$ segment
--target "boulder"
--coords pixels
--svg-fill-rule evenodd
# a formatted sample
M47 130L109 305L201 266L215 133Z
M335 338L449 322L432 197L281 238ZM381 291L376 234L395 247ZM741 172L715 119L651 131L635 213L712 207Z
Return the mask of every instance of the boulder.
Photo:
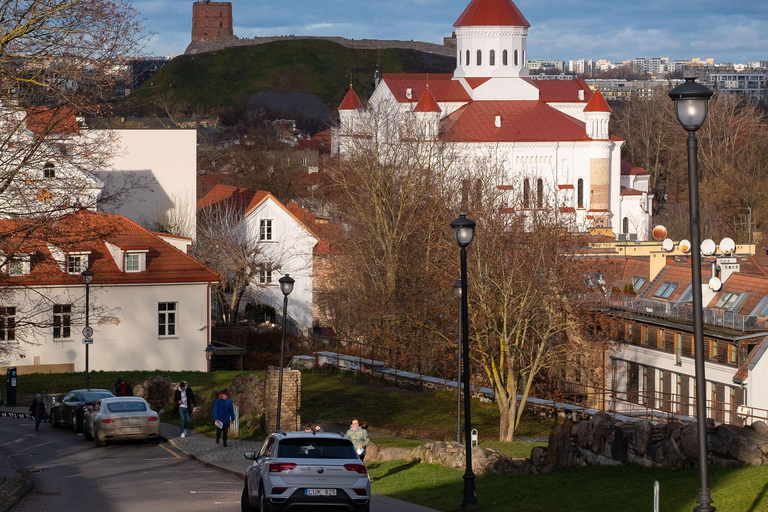
M561 466L567 466L568 464L569 453L571 448L571 428L557 426L553 428L550 434L547 450L547 462L558 464Z
M232 402L239 407L239 413L240 417L250 416L256 419L261 420L264 415L264 383L257 376L250 374L242 374L235 377L229 387L229 396Z
M379 448L375 458L369 460L374 461L404 460L408 461L417 460L414 454L414 450L410 449L394 447ZM368 451L366 453L366 461L369 461Z
M698 437L695 423L691 424L687 424L680 428L680 433L679 446L682 453L686 458L692 461L698 461Z
M768 438L768 425L762 421L758 420L753 422L750 426L754 432L764 437Z
M379 455L380 451L378 446L373 442L371 441L366 448L366 452L365 456L367 461L379 461Z
M646 420L633 424L633 442L637 456L645 456L649 441L649 437L652 426L651 422Z
M134 387L133 391L135 396L140 396L149 402L153 409L158 411L170 405L172 402L174 392L178 385L173 383L169 377L155 376Z
M542 468L546 466L547 462L547 449L541 446L537 446L532 449L530 458L533 465L537 468Z

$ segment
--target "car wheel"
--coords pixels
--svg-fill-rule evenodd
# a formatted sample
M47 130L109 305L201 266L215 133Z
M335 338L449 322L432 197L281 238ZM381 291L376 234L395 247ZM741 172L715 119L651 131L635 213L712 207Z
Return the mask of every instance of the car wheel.
M50 423L52 428L59 428L60 424L56 415L56 413L52 412L50 416Z
M262 512L270 512L271 508L268 503L266 498L263 486L261 486L260 489L260 497L259 504L260 502L259 511Z
M241 498L241 512L255 512L257 509L251 505L249 500L247 484L245 484Z
M104 441L100 438L97 430L95 430L94 433L94 439L95 447L102 447L106 446L106 442Z
M90 433L86 425L84 423L83 428L83 432L85 440L90 441L94 439L92 435Z
M81 430L81 429L78 422L77 414L73 413L72 419L72 423L71 427L73 432L78 434Z

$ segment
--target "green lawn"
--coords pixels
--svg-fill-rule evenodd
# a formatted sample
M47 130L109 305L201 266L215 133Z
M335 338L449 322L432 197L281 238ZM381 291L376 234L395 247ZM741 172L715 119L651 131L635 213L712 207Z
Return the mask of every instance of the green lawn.
M572 512L614 511L629 512L649 512L653 510L653 481L660 481L660 508L662 512L686 512L692 510L698 493L698 470L654 470L636 466L627 465L611 468L595 467L573 468L520 478L493 476L479 476L476 480L477 498L484 512L519 510L527 512L550 512L564 510ZM368 464L374 492L448 512L459 511L463 493L463 472L438 466L399 461ZM710 480L713 499L718 510L726 512L754 512L768 510L768 466L739 468L710 469Z

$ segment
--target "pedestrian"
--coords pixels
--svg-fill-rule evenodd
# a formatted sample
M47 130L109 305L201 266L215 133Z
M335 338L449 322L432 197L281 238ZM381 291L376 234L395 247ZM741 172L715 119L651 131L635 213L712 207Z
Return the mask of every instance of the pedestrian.
M119 376L115 385L115 393L114 391L115 396L133 396L132 386L129 381L124 380L122 376Z
M231 422L234 421L234 409L231 401L228 397L228 390L225 389L220 392L219 397L214 403L213 410L214 422L216 426L216 444L218 444L223 433L223 447L227 447L227 440L229 427Z
M42 395L37 393L35 398L32 402L29 409L30 413L33 417L35 422L35 430L39 432L39 426L46 409L45 405L42 401Z
M174 402L178 410L180 421L181 436L182 438L186 437L186 428L191 424L191 412L197 411L195 395L192 389L187 384L185 381L181 381L174 395Z
M350 427L346 434L346 435L352 442L356 449L358 455L361 461L364 461L367 445L368 447L369 441L367 431L361 427L359 421L355 417L350 423Z
M311 433L314 431L314 427L313 427L312 423L308 423L305 425L304 432Z

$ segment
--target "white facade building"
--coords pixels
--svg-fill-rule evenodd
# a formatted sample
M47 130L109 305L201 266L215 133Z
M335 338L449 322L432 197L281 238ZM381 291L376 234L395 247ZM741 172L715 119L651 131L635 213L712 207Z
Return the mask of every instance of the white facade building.
M457 68L453 74L384 74L367 105L372 110L392 104L400 116L412 116L417 122L425 124L421 132L452 145L458 154L470 157L489 157L503 166L499 187L518 199L535 190L535 197L521 205L523 209L541 209L541 196L554 198L570 229L581 231L594 227L610 228L616 236L623 233L623 219L629 219L628 231L640 240L647 239L650 227L652 197L648 190L648 180L637 179L647 171L635 167L635 177L622 175L621 149L623 141L609 134L611 110L600 92L593 92L583 80L559 81L535 81L529 78L526 61L528 21L510 0L473 0L454 24L457 42ZM346 141L352 141L363 129L368 113L351 87L339 107L340 127L332 146L343 155L348 151Z

